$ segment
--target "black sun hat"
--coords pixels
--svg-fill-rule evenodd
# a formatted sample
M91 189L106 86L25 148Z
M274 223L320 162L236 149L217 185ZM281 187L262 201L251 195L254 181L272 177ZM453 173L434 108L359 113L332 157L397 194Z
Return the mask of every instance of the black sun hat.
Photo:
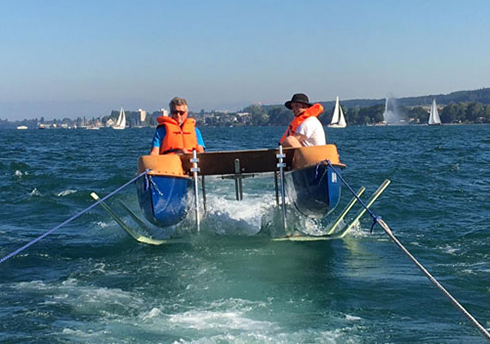
M291 100L286 102L285 105L288 109L291 109L291 104L295 102L304 104L311 108L312 104L309 103L309 100L307 95L302 93L296 93L298 94L294 94Z

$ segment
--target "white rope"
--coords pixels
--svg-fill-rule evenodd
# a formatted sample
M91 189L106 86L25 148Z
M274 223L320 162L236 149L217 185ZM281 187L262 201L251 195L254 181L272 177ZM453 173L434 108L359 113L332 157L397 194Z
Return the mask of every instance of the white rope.
M0 264L11 258L34 244L41 240L45 237L67 224L74 220L80 216L93 208L115 194L135 181L144 175L148 174L148 170L144 171L109 194L104 197L78 213L67 220L34 239L23 246L17 249L1 259L0 260Z
M416 265L436 287L442 291L450 300L478 329L486 338L486 339L490 341L490 333L468 312L447 290L426 270L422 264L418 262L416 258L406 249L394 235L389 227L382 219L378 218L377 221L380 225L395 243Z

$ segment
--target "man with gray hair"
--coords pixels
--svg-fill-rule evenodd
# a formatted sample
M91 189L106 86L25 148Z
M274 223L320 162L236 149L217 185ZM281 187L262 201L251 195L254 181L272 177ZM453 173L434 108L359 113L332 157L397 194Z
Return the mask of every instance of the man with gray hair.
M175 96L169 103L170 111L170 117L166 116L157 117L158 125L154 136L150 155L167 154L188 154L195 150L199 153L204 152L205 146L200 130L195 125L195 119L188 117L188 108L186 100Z

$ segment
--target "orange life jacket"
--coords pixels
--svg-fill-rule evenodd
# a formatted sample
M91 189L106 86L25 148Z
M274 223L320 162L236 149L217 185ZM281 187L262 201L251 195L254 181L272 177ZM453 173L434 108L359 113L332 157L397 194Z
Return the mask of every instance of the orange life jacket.
M197 149L198 144L197 141L197 137L195 131L195 119L188 117L180 127L178 123L175 119L165 116L161 116L157 118L159 126L165 126L166 134L160 146L160 154L165 154L172 153L176 150L185 148L189 150Z
M281 145L283 143L286 138L287 137L294 134L301 123L308 118L314 116L316 117L322 113L324 109L322 105L320 103L316 103L304 111L301 115L294 118L289 125L282 137L280 141Z

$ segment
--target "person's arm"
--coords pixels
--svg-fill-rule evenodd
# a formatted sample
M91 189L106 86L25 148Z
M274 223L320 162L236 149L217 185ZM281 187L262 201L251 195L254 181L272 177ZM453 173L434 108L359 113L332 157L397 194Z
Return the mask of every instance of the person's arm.
M159 147L152 147L151 151L150 151L149 155L159 155Z
M321 123L317 117L310 117L305 120L299 127L295 135L299 135L298 139L303 146L322 145L326 144L325 140L325 136L323 127Z
M282 143L283 147L301 147L302 145L300 141L293 135L291 135L287 137L286 138Z
M196 126L195 130L197 141L197 146L196 150L199 154L200 153L204 152L206 147L200 131Z
M165 127L161 127L157 128L154 135L152 143L152 147L150 151L149 155L159 155L160 151L160 147L164 137L165 137L166 133Z
M307 139L307 136L299 133L294 133L296 134L290 135L296 138L300 143L306 139Z
M309 123L312 119L311 117L307 119L306 119L297 129L296 133L292 136L297 139L301 146L305 145L304 144L303 142L311 137L312 133Z

